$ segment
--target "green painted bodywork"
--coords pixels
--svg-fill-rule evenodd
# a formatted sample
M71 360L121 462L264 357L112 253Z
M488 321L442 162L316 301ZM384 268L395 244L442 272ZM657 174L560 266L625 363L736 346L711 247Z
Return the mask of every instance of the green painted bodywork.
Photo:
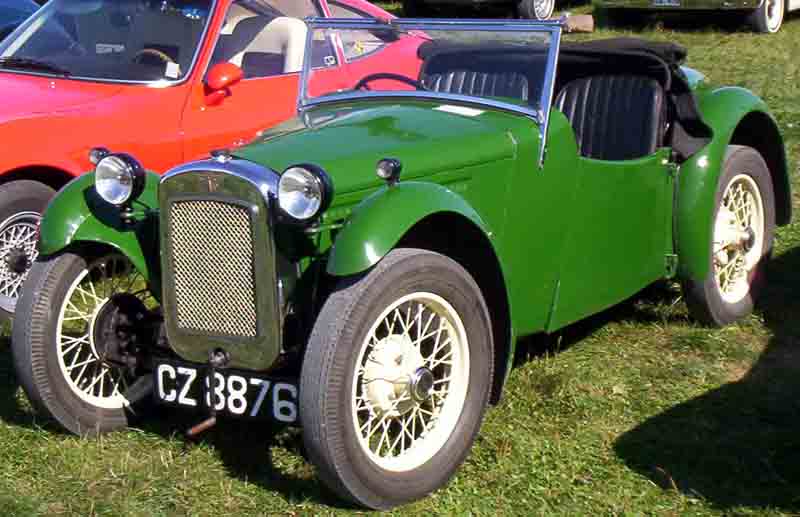
M671 162L671 150L663 148L651 156L624 162L600 161L579 157L575 136L567 118L557 110L551 111L545 164L536 164L541 142L536 121L522 115L488 108L468 116L441 110L442 101L372 100L319 107L270 131L259 140L237 151L235 156L280 171L299 163L314 163L324 168L333 180L335 195L312 239L303 233L294 249L306 249L305 256L294 256L304 270L317 259L326 259L329 275L348 276L363 272L378 262L423 220L435 214L455 215L482 231L497 258L508 298L510 343L506 343L510 365L516 337L543 331L551 332L622 301L654 281L674 274L675 254L680 277L702 279L708 274L714 194L725 150L737 125L748 112L767 112L763 101L741 88L712 88L699 73L685 68L705 121L714 131L713 141L680 166ZM97 242L110 244L126 254L152 283L160 284L158 265L156 176L150 176L137 213L140 223L129 228L109 206L102 206L91 186L94 177L87 175L69 185L50 205L42 223L41 253L48 256L76 243ZM389 187L375 175L375 164L382 158L397 158L404 164L400 183ZM278 230L278 249L289 249L286 233L304 231L295 227ZM784 180L775 189L789 189L785 169L773 173Z
M714 198L727 147L737 126L749 114L756 112L763 113L766 120L773 120L764 101L745 89L736 87L708 88L697 89L697 100L705 122L712 128L714 134L713 141L680 166L676 203L677 209L675 221L677 252L679 259L679 275L686 278L703 279L710 273L711 261L709 244L713 230L713 214ZM772 171L776 194L783 192L786 200L790 189L783 142L780 138L774 144L781 159L778 171ZM790 209L778 209L784 216L779 218L778 224L787 224L790 216ZM780 206L780 196L776 196L776 202Z
M111 246L127 256L150 284L154 295L161 296L157 216L158 204L157 192L159 175L148 173L144 192L134 204L134 221L131 225L122 220L118 209L103 201L94 190L94 173L89 173L78 177L64 187L47 207L41 222L38 249L41 256L45 257L57 254L67 249L74 249L84 245L100 244Z

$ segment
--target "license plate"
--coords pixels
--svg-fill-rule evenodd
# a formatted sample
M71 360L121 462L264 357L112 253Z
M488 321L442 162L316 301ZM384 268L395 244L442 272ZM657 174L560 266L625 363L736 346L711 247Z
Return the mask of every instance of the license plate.
M207 375L206 368L173 363L159 363L154 371L155 396L158 403L165 405L206 410L213 408L216 412L236 417L266 419L289 424L297 422L298 412L297 406L298 390L296 382L283 379L271 379L233 370L216 370L212 376Z

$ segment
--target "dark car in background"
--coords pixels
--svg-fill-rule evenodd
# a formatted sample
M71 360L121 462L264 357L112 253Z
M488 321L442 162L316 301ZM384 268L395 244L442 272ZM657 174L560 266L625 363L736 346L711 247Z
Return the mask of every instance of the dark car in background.
M31 0L0 0L0 40L4 39L10 33L39 8L39 4Z
M427 16L433 7L476 6L503 5L513 10L513 14L521 18L543 20L549 19L553 13L555 5L555 0L403 0L404 16L414 18Z

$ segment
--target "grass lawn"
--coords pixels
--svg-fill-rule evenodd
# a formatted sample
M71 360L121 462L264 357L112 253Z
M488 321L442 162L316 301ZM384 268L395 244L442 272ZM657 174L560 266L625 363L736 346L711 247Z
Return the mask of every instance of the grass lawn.
M670 286L653 287L637 298L558 335L524 341L502 403L490 411L470 457L447 487L417 503L398 510L397 514L587 515L592 514L669 515L784 515L800 513L800 246L800 222L779 231L770 289L758 312L740 324L720 330L705 329L689 320L678 290ZM303 457L299 432L229 424L219 425L193 444L183 439L181 433L191 421L167 413L138 429L86 441L62 434L34 416L13 379L7 338L0 343L0 515L313 515L357 512L326 492ZM800 16L793 15L778 35L760 36L726 27L676 25L673 21L651 23L645 32L600 30L590 37L625 34L678 42L689 47L689 65L706 73L713 82L746 86L767 99L786 138L798 209L800 140ZM590 6L572 6L572 12L589 12Z

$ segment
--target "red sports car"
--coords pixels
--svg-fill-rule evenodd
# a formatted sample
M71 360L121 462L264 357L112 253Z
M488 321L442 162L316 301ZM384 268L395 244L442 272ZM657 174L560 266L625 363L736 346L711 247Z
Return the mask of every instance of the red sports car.
M0 316L13 316L19 289L35 256L36 227L40 214L55 191L77 175L90 169L89 150L99 145L138 156L148 168L161 172L179 163L202 156L213 149L236 147L295 114L299 72L305 51L307 30L301 19L310 16L366 18L392 16L363 0L52 0L0 44L0 91L5 99L0 108L0 135L4 151L0 156ZM393 40L366 31L353 41L320 38L311 41L326 90L352 86L351 76L361 77L372 68L382 72L389 62L402 74L416 76L420 63L416 53L418 42L412 39Z

